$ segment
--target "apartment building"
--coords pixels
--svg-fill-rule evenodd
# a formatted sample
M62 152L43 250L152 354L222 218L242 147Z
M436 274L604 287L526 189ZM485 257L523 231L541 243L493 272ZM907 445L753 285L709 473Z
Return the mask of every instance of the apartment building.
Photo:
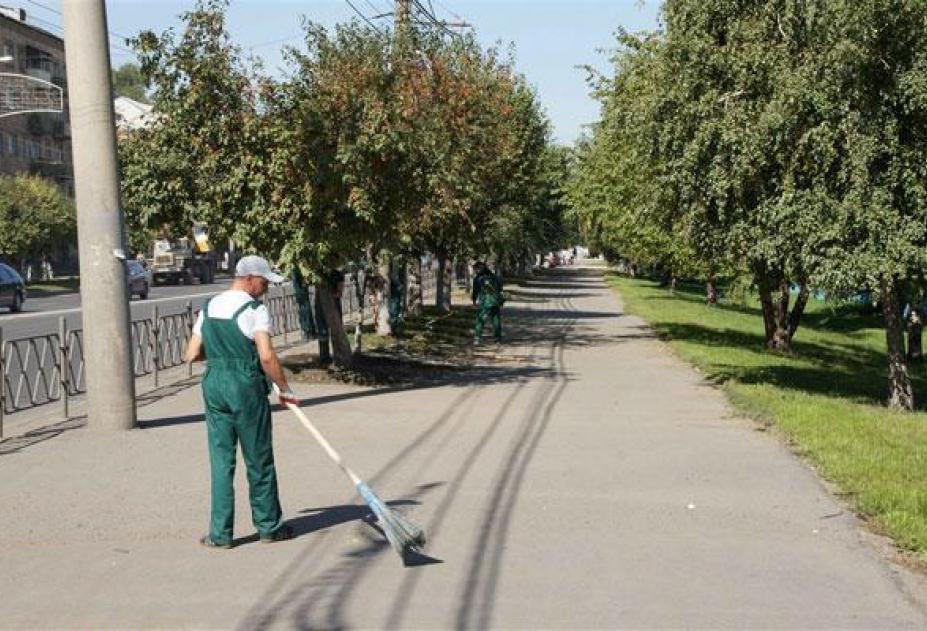
M65 111L61 113L29 113L0 117L0 174L32 173L55 181L70 194L73 194L73 175L70 132L65 91ZM26 22L25 10L9 8L0 5L0 90L15 90L8 79L5 83L2 74L28 75L66 88L64 39Z

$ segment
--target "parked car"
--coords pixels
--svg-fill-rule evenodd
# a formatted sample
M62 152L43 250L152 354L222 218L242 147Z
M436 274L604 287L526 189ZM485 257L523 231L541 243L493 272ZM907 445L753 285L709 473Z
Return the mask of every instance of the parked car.
M0 305L8 307L11 313L21 312L26 297L26 290L24 281L17 271L8 265L0 263Z
M129 260L127 263L127 283L130 301L133 295L138 295L140 299L147 299L151 282L151 273L138 260Z

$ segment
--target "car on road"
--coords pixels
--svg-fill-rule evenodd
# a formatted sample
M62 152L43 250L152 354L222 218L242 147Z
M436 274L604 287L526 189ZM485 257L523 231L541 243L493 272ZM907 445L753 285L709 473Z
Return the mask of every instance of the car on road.
M140 299L147 299L151 283L151 272L143 266L142 263L136 260L129 260L126 265L127 269L127 284L130 301L133 295L138 295Z
M9 308L10 312L15 313L20 312L26 297L26 292L25 283L17 271L8 265L0 263L0 306L5 306Z

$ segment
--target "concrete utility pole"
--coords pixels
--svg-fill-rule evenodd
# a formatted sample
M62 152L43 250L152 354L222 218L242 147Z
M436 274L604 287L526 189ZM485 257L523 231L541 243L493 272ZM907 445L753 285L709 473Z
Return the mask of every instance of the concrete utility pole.
M62 0L62 9L65 37L68 89L75 183L84 339L83 348L88 390L88 426L97 431L113 431L133 428L136 424L133 354L129 324L129 308L125 275L124 222L120 201L110 63L104 0Z
M412 0L396 0L394 12L394 25L397 32L410 26L411 18L411 4Z

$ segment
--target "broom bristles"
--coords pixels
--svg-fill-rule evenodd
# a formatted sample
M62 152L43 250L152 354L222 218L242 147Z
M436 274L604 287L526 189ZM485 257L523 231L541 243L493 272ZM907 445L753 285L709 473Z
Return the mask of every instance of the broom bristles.
M402 557L406 551L416 551L425 544L426 540L424 531L401 514L389 508L363 481L357 485L357 491L367 504L376 517L379 525L393 549Z

